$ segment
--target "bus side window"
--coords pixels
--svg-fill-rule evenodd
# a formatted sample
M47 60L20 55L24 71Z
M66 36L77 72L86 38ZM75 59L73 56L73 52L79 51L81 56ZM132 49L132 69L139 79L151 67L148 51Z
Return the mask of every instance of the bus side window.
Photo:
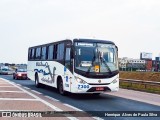
M70 52L71 54L71 48L66 48L65 59L65 67L69 69L70 71L71 69L71 63L70 59L71 57Z
M53 60L53 45L50 45L48 48L48 60Z
M35 54L35 50L36 49L32 48L31 57L32 61L34 58Z
M46 60L46 46L44 47L42 47L41 55L41 59L44 60Z
M62 44L58 44L57 56L57 60L63 60L64 58L64 43L60 43Z
M32 59L31 58L32 53L32 49L30 47L28 55L28 60Z
M70 48L66 48L66 52L65 59L66 61L70 60Z
M41 59L41 47L37 47L39 48L36 48L36 52L35 59L37 59L37 60Z

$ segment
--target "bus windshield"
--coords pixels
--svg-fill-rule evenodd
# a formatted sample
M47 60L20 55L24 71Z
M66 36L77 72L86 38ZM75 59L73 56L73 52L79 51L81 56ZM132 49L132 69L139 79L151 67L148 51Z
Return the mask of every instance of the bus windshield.
M92 43L76 42L75 45L75 69L86 72L91 73L101 73L112 72L118 70L117 55L117 50L116 46L112 44L100 43Z

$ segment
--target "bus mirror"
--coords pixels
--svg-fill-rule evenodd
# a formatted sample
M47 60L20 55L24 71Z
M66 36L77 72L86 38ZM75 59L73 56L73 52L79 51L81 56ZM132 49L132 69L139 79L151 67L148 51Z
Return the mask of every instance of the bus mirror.
M115 46L117 50L118 52L118 47L116 46Z

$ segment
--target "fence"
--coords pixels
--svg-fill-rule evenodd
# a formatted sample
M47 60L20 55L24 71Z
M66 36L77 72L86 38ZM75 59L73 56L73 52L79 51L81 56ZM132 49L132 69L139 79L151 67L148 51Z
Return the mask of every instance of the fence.
M152 92L160 94L160 82L152 81L137 80L129 79L124 79L120 78L120 87L125 88L134 89L142 91L145 91Z

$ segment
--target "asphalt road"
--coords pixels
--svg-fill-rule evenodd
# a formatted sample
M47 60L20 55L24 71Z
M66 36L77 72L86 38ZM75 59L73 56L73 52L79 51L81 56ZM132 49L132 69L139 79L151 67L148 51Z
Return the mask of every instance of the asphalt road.
M68 96L63 96L59 94L56 90L56 89L50 87L36 88L34 84L34 81L28 80L13 80L12 76L8 75L1 75L0 77L4 78L8 80L16 83L29 88L33 90L35 90L43 94L51 97L57 99L63 103L71 105L75 107L84 111L112 111L136 111L134 112L141 111L160 111L160 106L153 105L145 103L127 99L119 97L106 94L101 94L100 96L86 95L78 94L80 95L75 94L71 94ZM114 117L109 117L111 118L105 117L101 117L104 119L113 119L128 120L133 120L137 119L144 120L149 119L147 120L158 119L156 120L160 119L160 118L154 117Z

